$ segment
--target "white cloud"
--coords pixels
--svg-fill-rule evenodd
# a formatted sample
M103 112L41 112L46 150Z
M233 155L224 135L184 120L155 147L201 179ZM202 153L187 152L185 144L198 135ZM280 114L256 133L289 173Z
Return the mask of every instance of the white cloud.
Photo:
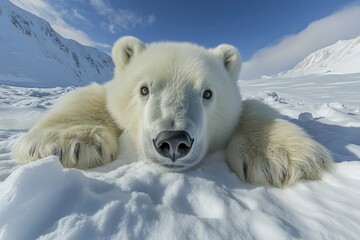
M102 28L114 34L119 31L120 32L123 30L128 30L134 28L139 25L144 26L153 24L155 20L155 15L143 16L139 15L135 12L128 9L113 9L110 5L106 0L90 0L90 3L100 15L106 17L106 22L102 22L101 25Z
M82 15L81 15L77 9L72 9L71 12L71 16L78 19L83 21L87 23L89 23L89 20L87 19Z
M94 41L87 34L80 30L73 27L66 23L64 19L64 14L68 11L58 11L53 7L48 4L43 0L9 0L13 3L21 8L25 9L33 14L42 18L49 22L53 29L65 38L72 39L84 45L95 47L109 48L111 46L107 44ZM74 16L79 18L83 17L79 14L76 16L77 11L75 12L73 11Z
M262 75L269 75L276 74L282 71L289 69L304 58L310 53L314 51L332 44L339 40L342 40L354 38L360 35L360 5L358 4L346 8L331 15L311 23L302 31L297 34L284 37L277 45L264 48L256 52L251 59L243 64L243 70L241 75L241 79L251 79L260 77Z
M102 0L90 0L90 4L102 15L110 14L113 13L114 10L109 7L109 5L105 2Z

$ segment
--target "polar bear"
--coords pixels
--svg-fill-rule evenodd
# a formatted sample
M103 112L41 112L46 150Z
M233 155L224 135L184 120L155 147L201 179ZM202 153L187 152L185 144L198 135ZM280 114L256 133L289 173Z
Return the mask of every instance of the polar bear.
M124 134L129 136L135 146L138 156L170 171L184 171L195 166L208 154L221 148L226 149L227 163L240 179L247 182L281 187L292 184L301 178L310 179L320 179L322 172L331 168L332 159L327 149L309 137L301 128L281 118L279 113L259 101L253 100L242 101L237 82L241 64L240 56L237 49L230 45L222 44L213 49L206 49L200 46L188 43L168 42L145 44L137 38L128 36L119 39L113 46L112 55L115 65L114 78L103 85L94 84L74 90L66 96L17 143L13 151L14 157L23 164L50 155L57 155L64 167L90 168L102 165L114 160L119 152L119 135Z

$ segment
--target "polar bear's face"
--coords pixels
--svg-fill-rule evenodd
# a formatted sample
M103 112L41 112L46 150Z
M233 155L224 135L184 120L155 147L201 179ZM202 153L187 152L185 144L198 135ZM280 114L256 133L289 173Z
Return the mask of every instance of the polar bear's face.
M236 82L240 66L240 61L238 53L234 47L227 45L221 45L214 49L207 50L201 47L186 43L158 43L145 46L140 40L130 37L119 39L113 49L113 58L116 66L114 79L106 85L108 93L108 109L120 127L128 133L136 145L139 155L165 168L175 171L182 171L190 168L200 162L206 153L217 149L226 143L238 120L241 110L241 99Z

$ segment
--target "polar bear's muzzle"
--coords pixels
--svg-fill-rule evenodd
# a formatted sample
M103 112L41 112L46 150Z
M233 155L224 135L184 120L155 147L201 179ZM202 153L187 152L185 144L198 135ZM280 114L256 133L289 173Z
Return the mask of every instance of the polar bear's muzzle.
M207 141L205 115L205 109L202 97L191 88L186 85L182 85L181 88L176 88L176 93L174 89L162 88L157 89L153 86L153 91L157 93L150 96L146 103L144 110L144 122L141 123L142 128L139 137L142 144L139 149L144 158L170 171L177 171L175 172L185 171L193 167L200 162L207 151Z
M157 153L164 157L171 159L173 163L178 159L186 156L190 151L192 147L194 139L185 131L161 131L155 139L153 139L153 144Z

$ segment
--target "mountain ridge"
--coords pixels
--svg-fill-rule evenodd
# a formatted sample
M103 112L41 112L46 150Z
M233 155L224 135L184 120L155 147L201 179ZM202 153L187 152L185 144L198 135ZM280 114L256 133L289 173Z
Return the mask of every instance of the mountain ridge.
M311 53L291 69L287 71L279 73L276 77L295 77L311 75L316 74L343 74L360 73L360 36L357 37L349 40L341 40L332 45L320 49Z
M80 86L85 85L91 82L104 82L112 78L114 65L110 56L92 47L84 46L73 40L64 38L53 29L48 22L16 6L7 0L2 0L0 6L0 43L0 83L12 85L39 87L72 86Z

